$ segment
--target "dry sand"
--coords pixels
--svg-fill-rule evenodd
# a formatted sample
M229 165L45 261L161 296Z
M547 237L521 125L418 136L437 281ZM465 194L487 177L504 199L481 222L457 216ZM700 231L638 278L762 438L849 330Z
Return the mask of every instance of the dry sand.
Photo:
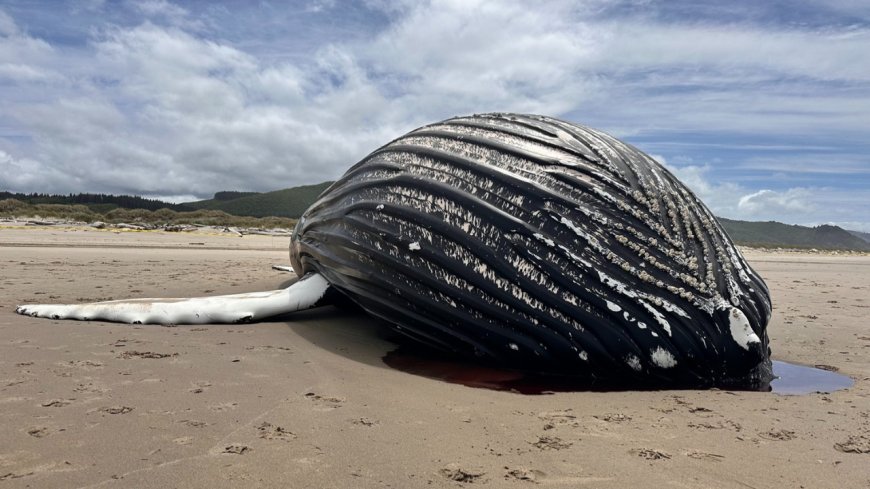
M13 314L15 304L29 302L68 302L131 297L221 294L277 288L292 278L269 267L287 261L287 238L156 233L118 233L77 229L1 227L0 240L0 487L314 487L318 488L515 487L548 486L610 488L672 487L689 488L870 488L870 452L870 431L870 258L748 252L747 257L771 287L776 309L770 328L775 359L833 366L857 381L850 390L799 396L729 391L573 392L534 396L465 387L385 367L381 357L393 348L368 317L330 307L299 314L290 321L238 326L222 325L167 327L42 320Z

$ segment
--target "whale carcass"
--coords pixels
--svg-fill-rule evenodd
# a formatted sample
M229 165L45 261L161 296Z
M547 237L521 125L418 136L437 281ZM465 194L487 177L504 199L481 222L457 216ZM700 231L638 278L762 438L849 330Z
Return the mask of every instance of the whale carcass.
M602 132L549 117L498 113L454 118L419 128L377 149L355 165L321 195L300 218L291 242L291 262L301 281L284 291L232 296L163 302L159 299L64 306L21 306L18 312L47 317L173 323L250 321L319 304L330 290L341 293L403 335L430 346L504 367L587 378L604 383L711 386L765 383L771 379L767 326L772 309L768 290L703 203L673 175L645 153Z

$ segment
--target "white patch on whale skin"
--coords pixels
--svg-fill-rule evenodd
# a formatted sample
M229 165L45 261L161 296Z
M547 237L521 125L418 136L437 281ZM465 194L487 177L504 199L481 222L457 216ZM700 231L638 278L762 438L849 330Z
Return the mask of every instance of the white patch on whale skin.
M622 308L620 306L610 301L606 301L607 305L607 308L611 311L615 312L619 312Z
M585 351L580 351L578 355L581 360L588 361L588 353L584 350Z
M15 312L25 315L56 319L97 320L137 324L202 324L221 323L225 324L256 321L265 318L310 308L320 300L330 286L322 275L314 273L306 276L287 288L279 290L208 297L186 298L133 299L82 304L52 305L39 304L18 306Z
M664 368L671 368L675 366L677 362L673 355L668 351L664 349L660 346L651 351L651 358L653 363L659 367Z
M607 274L600 270L597 270L599 276L599 280L606 285L617 292L627 297L631 298L635 298L638 296L636 291L632 290L625 284L611 277Z
M644 301L641 300L640 303L643 307L653 315L656 320L662 327L668 335L668 336L672 336L671 328L670 325L663 315L656 309Z
M691 318L681 307L677 306L666 300L660 299L662 307L669 312L675 313L685 318Z
M635 354L630 354L625 357L625 363L629 366L634 370L638 372L642 370L642 366L640 360Z
M413 242L408 245L408 249L412 251L416 251L421 249L419 242Z
M545 243L547 246L554 247L555 243L552 239L548 238L543 235L539 233L534 233L534 237Z
M731 307L729 313L729 326L731 335L735 342L745 350L749 350L749 345L753 343L761 343L759 338L752 329L747 318L741 310L737 308Z

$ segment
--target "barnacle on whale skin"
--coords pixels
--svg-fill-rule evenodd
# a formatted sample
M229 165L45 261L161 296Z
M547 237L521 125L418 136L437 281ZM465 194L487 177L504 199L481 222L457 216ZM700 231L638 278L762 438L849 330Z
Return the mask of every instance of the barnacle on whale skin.
M668 171L640 150L594 129L544 116L508 114L482 114L450 119L414 130L371 153L325 191L301 218L294 233L290 256L298 274L318 272L335 288L403 334L434 347L515 368L606 380L669 384L716 385L770 381L771 373L766 327L772 310L768 290L703 203Z

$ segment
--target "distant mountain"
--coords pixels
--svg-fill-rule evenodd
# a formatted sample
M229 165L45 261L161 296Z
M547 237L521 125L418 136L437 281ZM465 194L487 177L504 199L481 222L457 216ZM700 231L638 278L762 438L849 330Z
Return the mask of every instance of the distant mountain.
M790 247L870 251L870 243L859 237L837 226L825 225L810 227L795 225L789 225L773 221L761 222L742 221L718 218L728 234L736 243L744 245L772 247Z
M848 231L849 233L869 243L870 243L870 233L857 231L849 230Z
M324 182L319 184L294 187L275 191L262 193L225 191L216 193L213 199L186 203L184 204L196 209L208 209L221 210L230 214L241 216L263 217L272 216L294 218L299 218L307 208L332 182Z

